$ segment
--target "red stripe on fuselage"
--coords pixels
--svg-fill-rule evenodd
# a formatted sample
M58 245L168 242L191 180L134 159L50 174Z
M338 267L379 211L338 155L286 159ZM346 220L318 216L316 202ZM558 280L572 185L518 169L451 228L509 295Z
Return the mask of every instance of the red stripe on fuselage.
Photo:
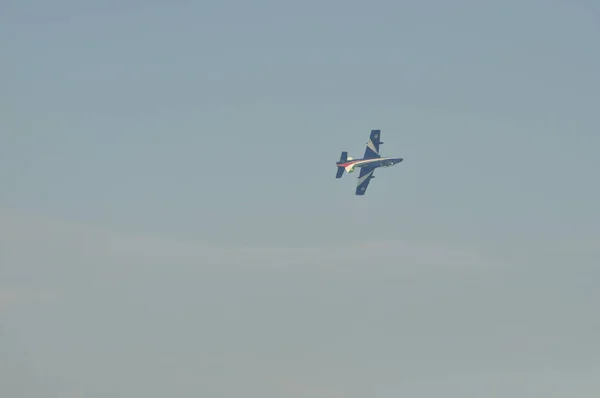
M337 166L340 167L348 167L350 165L358 163L364 160L357 160L353 161L344 163L337 163Z

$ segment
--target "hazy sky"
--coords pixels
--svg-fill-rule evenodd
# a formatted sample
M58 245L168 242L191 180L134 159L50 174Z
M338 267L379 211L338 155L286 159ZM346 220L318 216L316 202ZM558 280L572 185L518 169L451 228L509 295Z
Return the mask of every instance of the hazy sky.
M2 51L0 106L0 396L14 398L145 397L355 398L362 397L475 398L600 397L600 178L600 5L592 0L416 1L144 1L6 0L0 6L0 44ZM366 196L355 197L356 173L335 181L335 163L343 149L360 158L371 129L382 129L382 153L406 159L395 168L378 170Z

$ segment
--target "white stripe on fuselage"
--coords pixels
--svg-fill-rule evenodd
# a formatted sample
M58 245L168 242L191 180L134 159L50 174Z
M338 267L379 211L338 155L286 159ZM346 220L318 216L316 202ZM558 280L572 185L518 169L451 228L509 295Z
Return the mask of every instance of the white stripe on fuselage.
M363 160L356 161L349 165L350 166L354 165L356 167L362 167L369 164L386 160L395 159L394 157L378 157L380 158L375 158Z

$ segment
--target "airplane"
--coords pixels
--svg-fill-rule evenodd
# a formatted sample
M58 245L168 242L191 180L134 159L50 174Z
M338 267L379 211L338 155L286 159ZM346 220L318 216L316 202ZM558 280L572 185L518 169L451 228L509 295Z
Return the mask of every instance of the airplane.
M355 195L364 195L371 179L376 178L373 174L376 168L383 167L390 167L403 161L403 158L397 157L381 157L379 153L379 147L384 143L380 141L381 130L371 130L370 137L362 159L354 159L348 156L348 152L344 151L341 154L340 159L336 164L337 168L336 179L342 178L345 170L348 174L354 172L356 167L360 168L360 171L356 188Z

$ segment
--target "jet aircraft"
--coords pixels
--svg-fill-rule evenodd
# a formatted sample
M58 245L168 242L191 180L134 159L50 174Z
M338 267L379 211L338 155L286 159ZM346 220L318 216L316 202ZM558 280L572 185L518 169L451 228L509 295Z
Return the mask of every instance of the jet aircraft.
M383 167L390 167L403 161L403 158L397 157L381 157L379 153L379 147L384 143L380 141L381 130L371 130L370 137L362 159L354 159L348 156L348 152L344 151L341 154L340 159L336 164L337 168L336 179L342 178L344 171L350 173L354 172L356 167L360 168L355 195L364 195L371 179L375 178L373 174L376 168Z

